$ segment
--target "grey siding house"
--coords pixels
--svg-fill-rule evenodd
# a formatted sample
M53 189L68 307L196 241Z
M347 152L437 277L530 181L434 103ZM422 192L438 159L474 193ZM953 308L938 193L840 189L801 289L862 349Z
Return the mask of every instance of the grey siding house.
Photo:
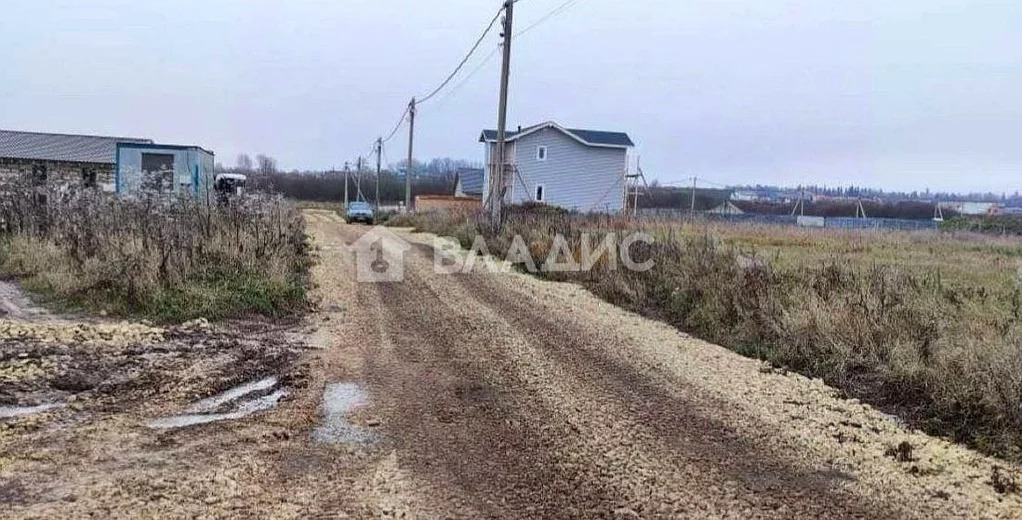
M506 201L517 204L529 202L543 203L583 212L618 212L624 210L628 151L635 145L626 133L563 128L553 121L526 128L507 132L506 162L510 167L506 168L506 184L512 187L504 194ZM485 144L484 200L488 199L491 173L496 167L496 131L484 130L479 141Z

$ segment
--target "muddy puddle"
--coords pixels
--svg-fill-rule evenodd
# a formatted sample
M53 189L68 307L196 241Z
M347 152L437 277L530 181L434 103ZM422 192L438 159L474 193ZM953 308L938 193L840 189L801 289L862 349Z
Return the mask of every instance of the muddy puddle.
M369 404L368 394L358 385L353 383L335 383L326 385L321 406L322 418L321 425L313 431L313 440L318 443L331 444L368 444L376 441L378 437L375 433L360 427L354 426L349 419L352 412L361 407Z
M16 406L0 406L0 419L24 417L24 416L33 415L56 409L62 408L67 405L63 403L51 403L49 404L43 404L35 406L26 406L22 407Z
M149 422L148 427L155 429L172 429L224 421L238 420L259 412L273 408L289 393L281 388L264 396L260 394L277 387L279 382L275 375L262 379L243 384L211 397L200 400L186 407L183 414L160 418ZM249 398L253 393L259 396Z

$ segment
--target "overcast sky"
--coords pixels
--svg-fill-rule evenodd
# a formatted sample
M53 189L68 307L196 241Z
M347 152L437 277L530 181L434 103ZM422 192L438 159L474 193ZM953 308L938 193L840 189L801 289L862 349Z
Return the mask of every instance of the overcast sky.
M891 189L1022 190L1022 2L971 0L579 0L567 10L521 35L514 44L509 123L514 126L553 120L567 126L629 132L648 176L671 183L693 176L719 183L866 185ZM215 150L219 161L231 165L239 152L272 154L287 169L326 169L366 152L375 136L388 133L411 96L426 94L452 70L499 7L500 0L146 0L33 0L7 3L0 21L0 128L147 137L172 144L197 144ZM498 43L495 30L462 75L451 85L459 88L422 106L417 124L416 157L450 156L482 161L479 130L496 125L499 56L485 62ZM564 0L522 0L516 5L515 30L524 29L560 5ZM387 157L393 162L405 155L406 132L388 143Z

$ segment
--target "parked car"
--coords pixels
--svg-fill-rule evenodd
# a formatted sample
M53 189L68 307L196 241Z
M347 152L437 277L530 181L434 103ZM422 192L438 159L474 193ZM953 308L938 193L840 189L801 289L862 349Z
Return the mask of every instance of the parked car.
M348 223L363 222L369 225L373 225L375 220L375 216L373 208L369 203L363 202L350 202L346 212L346 220Z

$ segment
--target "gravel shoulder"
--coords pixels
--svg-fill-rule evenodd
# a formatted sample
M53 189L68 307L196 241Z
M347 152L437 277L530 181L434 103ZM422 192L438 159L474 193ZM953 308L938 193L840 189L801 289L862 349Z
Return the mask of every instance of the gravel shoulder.
M355 282L355 258L346 248L370 228L344 225L333 212L312 210L305 212L321 258L314 270L319 310L304 323L283 327L257 323L160 329L138 324L48 323L9 319L0 323L0 405L66 402L68 407L0 422L0 517L239 518L1022 518L1022 496L1009 490L1020 469L902 427L894 419L840 395L818 381L779 372L603 302L575 285L546 282L522 274L435 275L431 236L397 231L414 246L405 254L405 282L365 285ZM272 374L289 393L275 408L236 420L157 432L145 424L235 385ZM351 412L350 424L372 441L322 444L312 434L321 423L323 389L335 382L364 388L370 403Z

